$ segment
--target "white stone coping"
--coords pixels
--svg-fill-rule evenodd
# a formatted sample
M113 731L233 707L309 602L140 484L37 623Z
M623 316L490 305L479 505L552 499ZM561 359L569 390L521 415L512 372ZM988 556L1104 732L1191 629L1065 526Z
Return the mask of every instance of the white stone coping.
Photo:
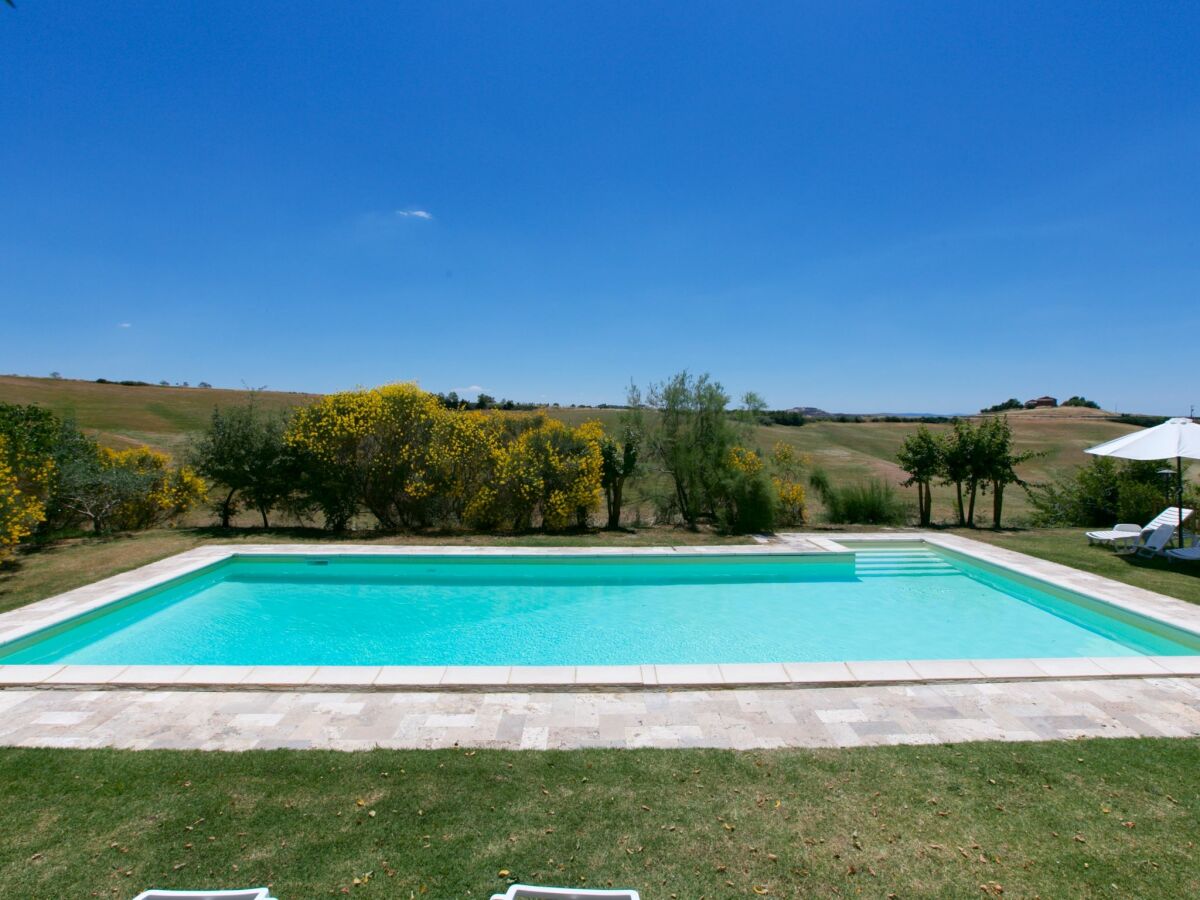
M796 540L815 544L819 539L832 548L853 551L855 542L889 542L906 543L921 542L967 557L973 561L987 563L1012 573L1096 600L1125 611L1200 636L1200 606L1077 569L953 534L930 532L888 532L884 533L846 533L813 535L801 533L780 535L782 541ZM1106 552L1102 547L1096 552Z
M880 660L738 664L661 664L599 666L188 666L0 665L0 687L77 688L81 687L246 690L585 690L760 687L764 685L806 687L968 681L989 681L1178 676L1200 675L1200 655L1046 659ZM1200 635L1200 607L1061 565L957 536L925 532L831 534L784 534L776 544L624 548L535 548L292 544L282 545L207 545L0 615L0 644L17 640L135 594L232 558L244 556L410 556L414 555L547 557L734 555L810 555L826 557L853 553L853 542L923 542L1107 603L1131 613ZM794 549L793 541L809 549Z

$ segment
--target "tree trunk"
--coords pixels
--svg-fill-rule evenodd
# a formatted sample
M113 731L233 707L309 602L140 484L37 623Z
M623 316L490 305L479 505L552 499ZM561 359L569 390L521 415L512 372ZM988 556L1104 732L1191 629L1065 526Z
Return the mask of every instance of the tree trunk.
M929 527L931 518L931 502L930 487L928 482L922 482L918 484L919 502L919 518L921 527Z
M261 516L264 529L269 529L268 512L268 507L259 507L259 511Z
M964 511L964 507L962 485L962 481L955 482L957 499L957 509L958 523L961 527L966 525L966 519Z
M694 514L689 505L686 490L680 480L676 479L675 483L677 495L677 500L680 506L680 512L690 529L695 530L696 526Z
M232 501L236 492L236 489L231 489L221 505L221 527L226 529L230 527Z
M978 486L976 482L972 481L969 486L969 503L966 521L967 527L974 528L974 515L976 503L977 490Z
M622 500L623 484L619 481L611 487L609 500L607 530L618 530L620 527L620 519Z
M1000 481L993 482L993 526L996 530L1001 528L1003 501L1004 483Z

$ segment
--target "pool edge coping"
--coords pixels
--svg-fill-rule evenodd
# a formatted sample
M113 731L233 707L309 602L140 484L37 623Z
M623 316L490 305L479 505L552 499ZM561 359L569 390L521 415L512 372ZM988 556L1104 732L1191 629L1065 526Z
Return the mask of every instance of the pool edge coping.
M189 689L193 690L592 691L859 686L933 683L1200 676L1199 655L1050 659L880 660L737 664L656 664L617 666L190 666L0 665L0 690L18 688ZM337 555L561 556L810 555L826 557L854 551L840 542L925 542L1194 634L1200 634L1200 606L1079 570L955 535L918 531L873 533L784 533L768 544L618 548L565 547L555 548L466 547L290 544L204 545L0 615L0 644L18 640L146 590L238 556ZM788 545L801 540L817 550Z

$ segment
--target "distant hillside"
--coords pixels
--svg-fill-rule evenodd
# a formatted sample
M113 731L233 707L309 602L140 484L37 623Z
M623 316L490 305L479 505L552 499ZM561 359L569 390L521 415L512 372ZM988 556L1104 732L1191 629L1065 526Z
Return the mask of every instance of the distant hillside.
M244 403L250 395L244 391L107 384L69 380L0 376L0 402L39 403L61 414L73 416L79 424L107 444L120 447L143 443L172 452L184 447L190 435L204 428L214 407ZM841 422L813 416L804 427L761 426L754 429L754 441L766 451L780 441L791 445L840 483L878 477L897 487L905 476L895 464L896 452L915 424L896 421ZM1018 449L1038 451L1041 455L1021 467L1022 477L1041 483L1088 460L1082 449L1131 431L1133 425L1108 420L1109 412L1077 408L1009 411ZM548 413L570 423L596 419L613 428L623 412L614 408L551 408ZM319 395L265 391L257 394L257 402L271 408L289 408L314 401ZM1014 490L1005 498L1014 522L1029 514L1024 491ZM938 485L934 491L939 519L949 514L951 489ZM815 514L819 509L819 500L810 494L809 503ZM946 431L948 424L928 426L935 432ZM902 496L911 501L911 491L901 490Z
M80 426L106 444L117 447L141 444L172 451L183 445L188 433L202 430L215 407L245 403L250 398L250 392L221 389L123 385L64 379L0 376L0 402L43 405L60 415L73 418ZM273 409L288 408L311 402L318 395L264 391L255 393L256 402Z
M1013 418L1080 419L1114 419L1118 414L1110 411L1086 407L1058 406L1029 409L1007 410L996 413L983 413L978 415L1007 415Z
M835 415L817 407L802 406L788 408L787 412L795 412L803 415L809 418L829 418Z

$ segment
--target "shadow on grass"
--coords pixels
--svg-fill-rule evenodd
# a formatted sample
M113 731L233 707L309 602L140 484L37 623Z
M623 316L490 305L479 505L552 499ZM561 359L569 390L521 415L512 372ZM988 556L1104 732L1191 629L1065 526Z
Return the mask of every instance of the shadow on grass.
M1141 557L1131 554L1112 554L1115 558L1119 559L1128 566L1149 571L1156 571L1193 578L1200 577L1200 565L1192 561L1174 560L1164 557Z

